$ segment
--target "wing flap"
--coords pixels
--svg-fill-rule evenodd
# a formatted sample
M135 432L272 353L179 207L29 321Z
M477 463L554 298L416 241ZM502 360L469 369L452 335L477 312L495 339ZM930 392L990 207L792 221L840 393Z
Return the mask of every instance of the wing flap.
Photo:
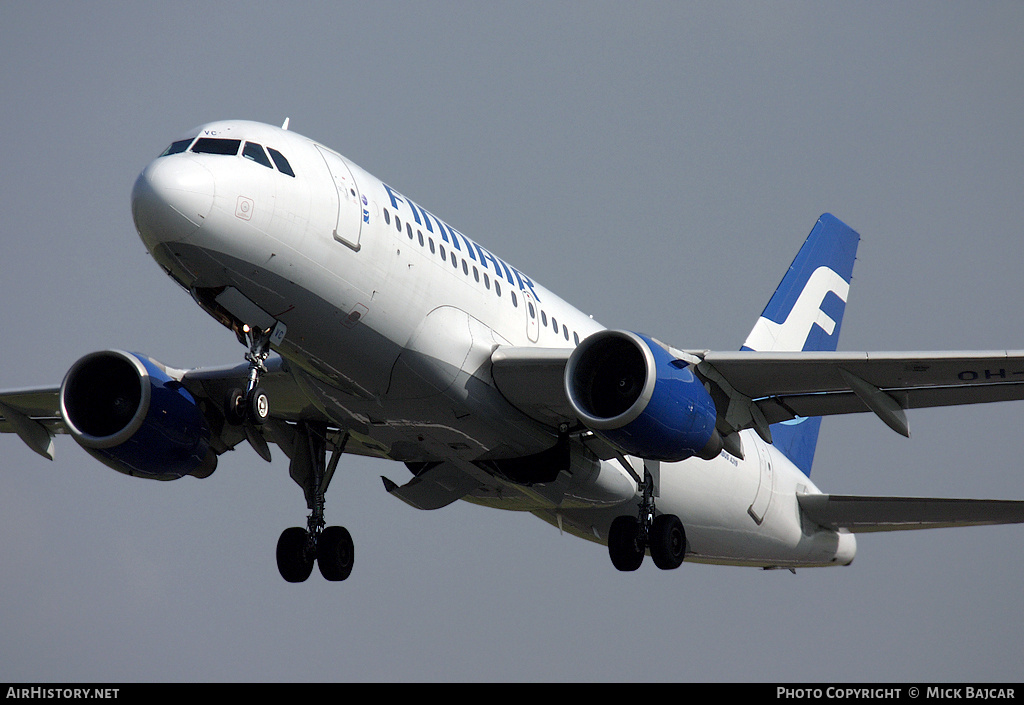
M905 409L914 409L1020 400L1024 398L1024 385L991 385L888 390L889 394ZM865 403L852 392L831 392L818 394L772 396L758 400L757 404L770 424L790 420L797 417L809 417L858 413L869 411Z
M806 517L821 526L835 530L845 529L853 533L910 530L951 527L1024 523L1024 501L1003 500L885 497L815 494L799 494L797 500Z

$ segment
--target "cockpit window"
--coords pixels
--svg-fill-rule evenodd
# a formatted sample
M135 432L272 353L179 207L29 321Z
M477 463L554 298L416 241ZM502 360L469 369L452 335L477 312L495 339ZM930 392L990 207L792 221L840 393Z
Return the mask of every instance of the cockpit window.
M294 177L295 175L286 158L278 151L269 147L267 149L279 171L290 176Z
M256 162L268 168L273 168L262 147L262 146L256 143L246 142L243 151L243 156L248 159Z
M179 153L186 151L194 138L185 139L173 142L160 156L166 156Z
M204 138L199 138L192 147L191 151L195 153L215 154L224 155L237 155L242 140L232 139Z

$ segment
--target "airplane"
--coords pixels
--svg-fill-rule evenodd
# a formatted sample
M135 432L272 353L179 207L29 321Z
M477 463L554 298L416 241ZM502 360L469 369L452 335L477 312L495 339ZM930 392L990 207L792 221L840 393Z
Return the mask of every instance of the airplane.
M344 453L403 462L411 476L401 483L382 476L385 492L420 510L436 510L461 499L478 505L530 513L567 533L606 546L615 569L635 572L648 554L659 570L677 569L683 561L782 569L851 564L860 532L1024 522L1023 501L829 495L809 479L822 416L870 412L901 435L909 436L906 409L1024 399L1024 351L963 352L836 352L860 235L832 215L821 215L739 351L681 350L642 333L606 328L446 221L321 143L281 127L249 121L214 121L184 133L140 172L131 193L131 210L138 233L153 259L203 310L232 332L245 349L245 362L214 368L176 369L140 353L111 349L87 354L72 365L60 385L0 391L0 432L15 433L32 451L53 460L55 435L67 434L94 459L127 476L160 480L210 476L222 454L245 443L269 463L273 444L287 456L289 475L303 491L310 513L305 526L284 529L275 550L279 573L289 583L308 580L315 564L327 581L345 581L354 566L354 542L346 527L326 525L324 497Z

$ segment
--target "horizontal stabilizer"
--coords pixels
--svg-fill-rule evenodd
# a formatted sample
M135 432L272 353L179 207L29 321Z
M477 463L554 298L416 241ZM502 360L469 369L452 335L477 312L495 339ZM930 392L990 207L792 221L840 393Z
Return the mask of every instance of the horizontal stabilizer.
M1024 523L1024 501L964 499L858 496L816 494L800 494L797 501L807 518L821 526L832 529L845 529L853 533L858 533L1001 524Z

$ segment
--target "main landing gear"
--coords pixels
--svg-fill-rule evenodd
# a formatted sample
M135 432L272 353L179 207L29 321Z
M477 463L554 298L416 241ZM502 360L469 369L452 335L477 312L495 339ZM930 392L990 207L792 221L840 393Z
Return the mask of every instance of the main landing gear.
M643 478L641 482L642 494L638 516L620 516L613 520L609 531L608 542L609 555L614 566L621 571L636 571L642 564L646 550L650 550L653 561L658 568L665 570L679 568L685 556L686 540L682 523L676 515L667 514L657 515L655 511L655 498L657 494L656 479L660 469L657 462L645 461ZM654 472L650 471L653 464Z
M291 477L303 488L310 511L306 529L295 527L286 529L280 536L276 553L279 572L286 581L296 583L304 581L311 575L314 561L324 578L330 581L343 581L351 574L354 557L354 545L348 530L339 526L325 526L324 514L325 494L348 439L347 433L336 442L328 441L327 427L325 423L303 421L296 426L292 458L289 470ZM327 445L333 446L330 461L325 463Z

